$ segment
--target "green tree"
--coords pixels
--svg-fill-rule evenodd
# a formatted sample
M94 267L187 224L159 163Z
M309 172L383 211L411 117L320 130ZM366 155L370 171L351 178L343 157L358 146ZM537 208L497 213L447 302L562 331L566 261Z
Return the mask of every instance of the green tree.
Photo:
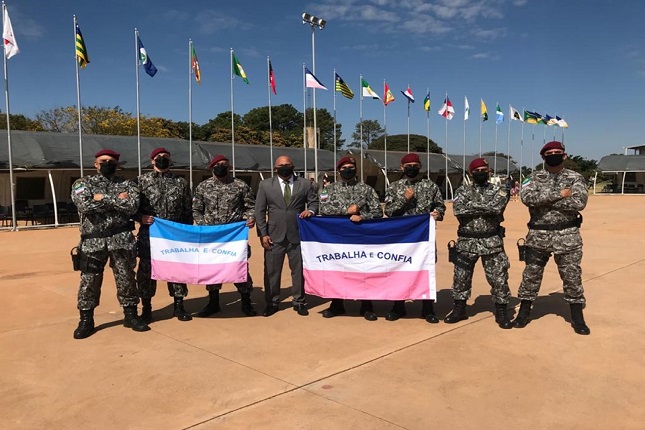
M408 147L407 140L407 134L400 134L396 135L387 135L387 151L407 151ZM410 134L410 151L415 152L426 153L428 146L428 141L427 137L415 134ZM384 135L374 140L369 146L369 149L384 150L385 148L385 137ZM443 153L442 148L437 145L431 138L429 144L429 153Z
M10 120L11 129L14 130L39 131L43 131L42 127L41 127L39 122L33 120L21 114L9 114ZM0 110L0 129L7 130L7 119L6 114L3 114Z
M316 109L316 125L319 131L319 145L320 149L333 150L334 136L334 120L328 109ZM340 138L342 125L337 122L336 127L337 148L341 148L345 140ZM307 125L313 127L313 109L307 109Z
M361 122L358 122L355 127L355 132L352 133L352 142L349 147L360 147L362 141L365 148L369 148L372 142L383 135L385 131L377 120L362 120L362 140L361 137Z
M200 131L201 137L199 140L215 141L221 141L213 137L215 133L219 136L226 132L217 129L221 129L228 130L228 135L231 136L231 111L227 111L219 114L202 126ZM234 114L234 121L236 130L243 125L242 117L238 114ZM230 136L228 140L230 142Z

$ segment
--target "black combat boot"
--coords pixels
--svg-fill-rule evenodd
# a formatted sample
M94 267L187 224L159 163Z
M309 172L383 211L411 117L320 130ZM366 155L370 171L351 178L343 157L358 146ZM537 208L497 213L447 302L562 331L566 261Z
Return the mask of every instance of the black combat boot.
M518 313L512 324L516 328L524 328L528 324L531 310L532 306L532 300L522 300Z
M325 318L331 318L340 315L345 314L344 302L343 299L332 299L331 304L330 302L330 307L322 312L322 316Z
M143 321L148 324L152 322L152 311L151 298L141 298L142 306L142 310L140 318Z
M209 291L209 301L205 307L197 313L197 316L202 318L207 317L215 313L220 312L219 294L219 290L215 290L213 291Z
M405 317L407 314L404 301L395 301L391 310L386 316L386 320L391 321L395 321L402 317Z
M137 313L137 306L136 305L132 306L128 306L123 308L124 312L124 318L123 323L124 327L129 328L135 331L140 332L149 331L150 329L146 322L138 318Z
M83 339L88 337L94 333L94 318L93 320L94 310L92 309L88 310L80 310L80 321L76 329L73 334L74 339Z
M360 309L359 314L363 316L365 320L372 321L376 321L378 318L376 314L373 310L373 304L371 300L361 300L361 305Z
M503 329L511 329L513 325L509 319L507 313L507 305L500 303L495 303L495 320L499 327Z
M183 321L188 321L192 320L192 316L184 309L183 301L183 297L174 297L174 304L173 317L177 317L178 320Z
M444 318L444 322L449 324L453 324L463 320L469 319L466 313L466 300L454 300L454 305L453 309L450 314L449 314Z
M583 303L570 303L571 317L571 324L575 332L576 333L582 335L589 335L590 331L589 327L585 323L583 315Z
M251 293L247 292L245 293L240 293L241 295L241 309L243 313L247 316L255 316L258 314L257 313L252 304L251 297Z
M422 300L422 311L421 316L427 321L425 322L436 324L434 323L439 323L439 319L436 315L434 309L434 300Z

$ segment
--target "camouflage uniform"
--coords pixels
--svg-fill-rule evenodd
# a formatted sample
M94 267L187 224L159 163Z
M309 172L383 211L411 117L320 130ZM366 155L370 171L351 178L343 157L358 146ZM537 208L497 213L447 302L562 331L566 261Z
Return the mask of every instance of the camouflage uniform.
M408 215L425 214L429 214L435 210L439 213L437 221L443 220L446 208L445 204L438 186L430 180L421 178L415 179L405 178L392 183L386 191L385 206L385 214L389 217ZM414 197L407 201L404 196L405 190L409 188L414 188Z
M197 225L218 225L254 219L254 213L255 199L251 189L244 181L234 178L230 173L225 177L221 179L214 176L200 183L196 188L193 199L193 217ZM240 293L251 293L253 288L253 281L247 271L247 282L234 284ZM222 284L211 284L206 286L209 292L221 289ZM250 246L247 254L250 258Z
M192 199L188 183L184 178L177 176L171 172L161 172L153 171L141 175L137 180L140 191L140 204L136 219L140 220L142 215L148 215L171 221L192 225ZM139 297L144 298L154 297L156 290L156 280L151 280L150 244L149 225L141 224L138 235L137 247L139 259L139 264L136 277ZM188 292L186 284L168 282L169 294L174 297L186 297Z
M320 203L320 214L324 216L343 215L347 215L348 208L353 205L357 205L361 216L365 219L382 218L382 211L378 196L373 188L361 182L355 178L347 182L336 182L329 185L322 190L319 197Z
M82 311L92 310L99 305L104 268L109 258L114 275L117 289L117 295L120 305L124 307L136 307L139 301L137 294L134 269L136 262L136 241L132 233L133 225L130 219L136 213L139 202L139 191L135 183L116 176L108 177L101 175L93 175L78 179L72 186L71 198L79 211L81 239L79 250L87 257L88 265L81 273L81 280L78 295L78 309ZM92 198L96 194L103 194L102 200L96 201ZM118 197L119 193L128 193L128 197L124 199Z
M453 202L453 211L459 222L457 247L457 260L455 264L452 290L454 300L467 300L471 297L473 271L477 260L481 257L482 263L487 281L491 287L491 294L493 302L499 304L508 304L511 295L508 283L508 271L510 264L504 249L500 224L503 220L503 213L509 200L505 187L486 182L485 186L475 185L463 185L456 190Z
M580 174L566 168L555 175L545 171L534 172L522 185L520 196L523 203L529 207L530 218L528 235L526 239L526 251L525 258L526 264L518 294L518 299L534 301L537 297L543 276L544 268L551 254L553 253L563 285L565 300L571 304L584 304L585 300L581 276L582 240L577 223L578 213L586 207L588 196L586 182ZM571 189L572 197L562 198L559 193L564 189Z

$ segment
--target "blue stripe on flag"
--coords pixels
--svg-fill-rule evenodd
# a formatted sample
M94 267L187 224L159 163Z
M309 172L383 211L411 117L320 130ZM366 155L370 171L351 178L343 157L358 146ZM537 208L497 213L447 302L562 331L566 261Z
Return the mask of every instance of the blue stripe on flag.
M150 237L162 238L172 240L193 243L228 242L244 240L248 240L248 229L243 221L227 224L211 226L202 226L181 224L172 221L155 218L154 222L150 227Z
M354 223L345 217L313 217L305 219L298 219L299 229L301 241L346 244L368 244L417 243L429 240L429 214L389 218L365 220L359 223Z

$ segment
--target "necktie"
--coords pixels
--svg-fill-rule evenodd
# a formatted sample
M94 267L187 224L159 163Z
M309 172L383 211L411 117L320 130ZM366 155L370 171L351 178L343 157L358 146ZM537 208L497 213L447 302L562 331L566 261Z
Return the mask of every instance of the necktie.
M283 194L284 200L286 205L289 205L291 198L291 190L289 181L283 181L284 183L284 190Z

